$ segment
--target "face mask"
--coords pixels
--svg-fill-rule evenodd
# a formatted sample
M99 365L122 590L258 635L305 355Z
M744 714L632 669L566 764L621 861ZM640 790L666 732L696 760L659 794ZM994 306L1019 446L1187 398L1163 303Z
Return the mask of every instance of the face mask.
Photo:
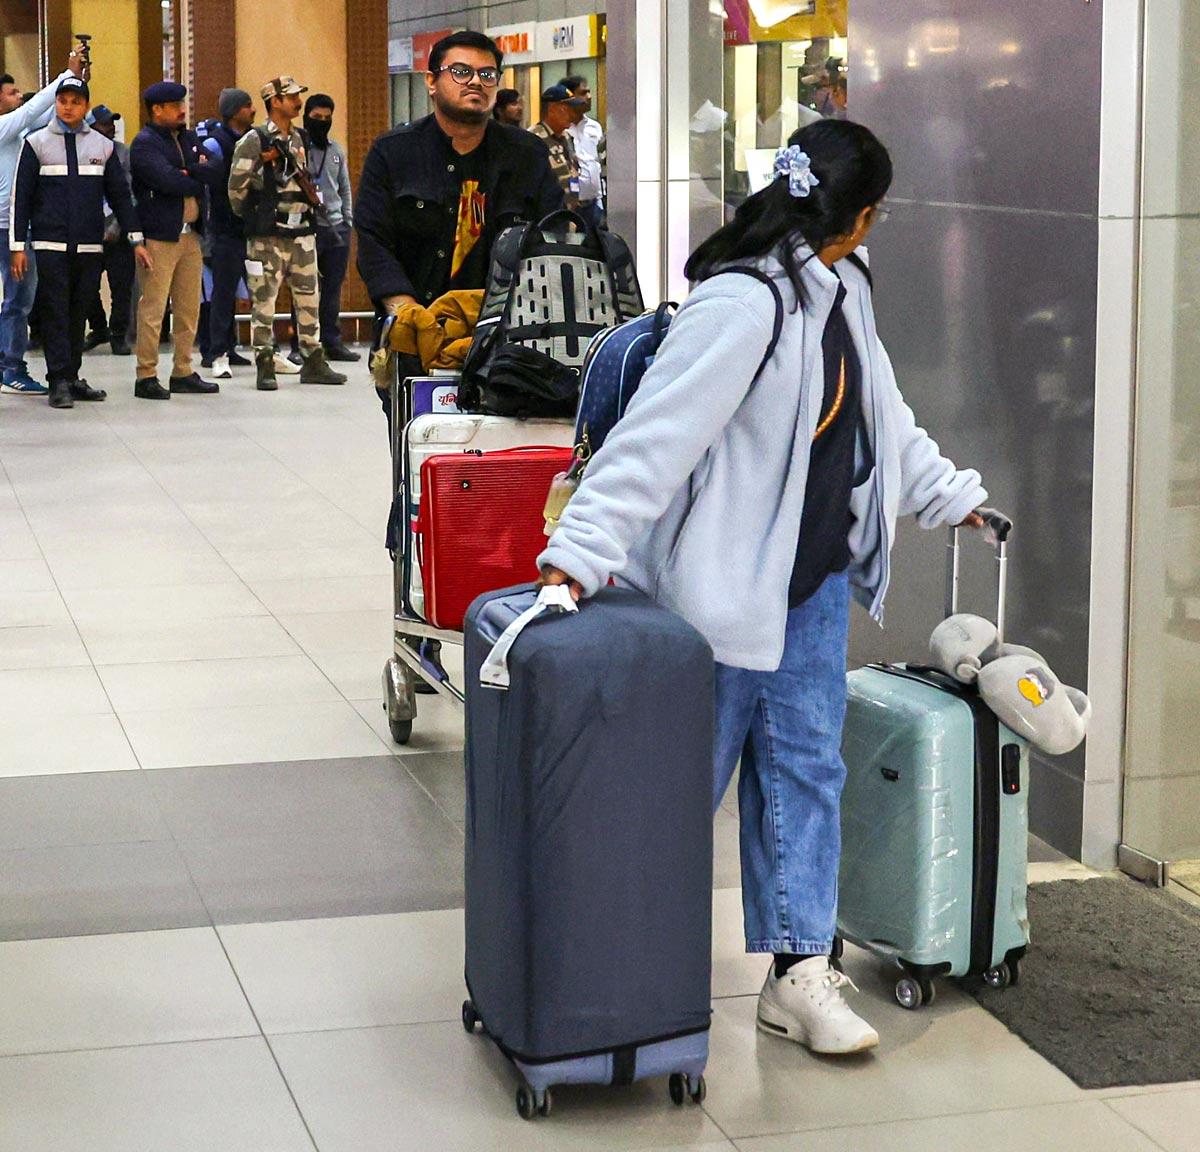
M331 122L306 116L304 120L304 126L314 145L322 149L326 148L331 128Z

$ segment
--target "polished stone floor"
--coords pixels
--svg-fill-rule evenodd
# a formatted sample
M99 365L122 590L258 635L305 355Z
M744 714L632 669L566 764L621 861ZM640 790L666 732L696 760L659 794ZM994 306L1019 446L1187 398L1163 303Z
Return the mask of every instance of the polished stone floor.
M891 999L892 977L877 961L851 950L847 968L861 989L854 1003L882 1032L878 1053L844 1062L818 1058L754 1030L754 1002L764 964L741 953L736 811L728 805L716 816L715 999L708 1097L703 1107L672 1108L659 1082L624 1090L561 1089L552 1119L528 1125L514 1114L514 1074L485 1042L462 1033L461 721L452 708L424 699L411 746L393 747L379 703L379 674L390 645L390 565L380 541L389 495L384 422L361 367L341 390L284 383L277 394L257 394L246 369L217 396L134 401L131 362L90 354L85 374L111 393L108 402L59 413L28 397L0 399L0 1152L336 1152L652 1148L800 1152L842 1147L871 1152L1192 1152L1200 1146L1200 1085L1083 1092L963 994L947 986L929 1011L906 1014ZM1087 874L1035 844L1034 880Z

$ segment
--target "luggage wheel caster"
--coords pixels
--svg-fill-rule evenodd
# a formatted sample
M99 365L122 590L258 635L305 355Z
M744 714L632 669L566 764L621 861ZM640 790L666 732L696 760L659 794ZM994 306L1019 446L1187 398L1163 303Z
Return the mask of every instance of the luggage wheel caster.
M830 966L837 971L841 972L844 971L843 963L844 949L844 940L839 936L834 936L830 954Z
M528 1085L523 1084L517 1088L516 1101L518 1114L524 1119L533 1120L538 1116L547 1117L551 1115L553 1103L551 1091L548 1087L542 1094L541 1102L538 1101L536 1091Z
M406 745L411 738L413 724L416 714L416 706L410 676L400 662L393 657L385 665L382 676L384 697L383 706L387 714L390 733L396 743Z
M462 1021L465 1031L470 1034L474 1034L479 1023L480 1019L477 1009L471 1000L465 1000L462 1005Z
M995 989L1004 989L1019 982L1020 972L1019 960L1006 960L1000 964L986 970L983 974L984 983L989 987Z
M907 975L897 981L895 988L895 997L900 1006L908 1010L914 1011L924 1006L932 1005L935 998L935 989L932 981L927 978Z
M693 1079L681 1073L672 1073L669 1080L669 1088L671 1099L675 1105L682 1106L686 1098L690 1097L694 1104L701 1104L706 1097L706 1082L703 1074Z

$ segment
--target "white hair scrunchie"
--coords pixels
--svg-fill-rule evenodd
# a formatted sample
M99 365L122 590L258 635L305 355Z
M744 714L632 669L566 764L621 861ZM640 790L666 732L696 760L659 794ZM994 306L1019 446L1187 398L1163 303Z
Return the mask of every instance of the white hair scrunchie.
M778 149L774 163L774 176L787 178L789 195L795 198L807 198L813 187L820 186L820 180L812 170L810 157L797 144Z

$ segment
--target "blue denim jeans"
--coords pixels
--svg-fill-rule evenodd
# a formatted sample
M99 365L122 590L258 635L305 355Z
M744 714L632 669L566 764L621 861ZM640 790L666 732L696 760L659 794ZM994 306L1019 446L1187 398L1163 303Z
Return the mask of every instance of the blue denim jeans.
M33 306L37 286L36 263L32 249L27 246L26 250L29 256L28 270L23 281L18 282L10 274L10 250L7 227L0 234L0 262L3 280L3 301L0 305L0 372L6 375L27 372L27 366L24 358L28 344L28 319Z
M840 800L846 772L840 752L846 704L846 662L849 620L849 588L846 573L831 575L808 601L789 612L783 661L775 672L759 672L717 664L714 809L726 791L740 756L741 871L747 952L828 954L835 933L840 852Z

